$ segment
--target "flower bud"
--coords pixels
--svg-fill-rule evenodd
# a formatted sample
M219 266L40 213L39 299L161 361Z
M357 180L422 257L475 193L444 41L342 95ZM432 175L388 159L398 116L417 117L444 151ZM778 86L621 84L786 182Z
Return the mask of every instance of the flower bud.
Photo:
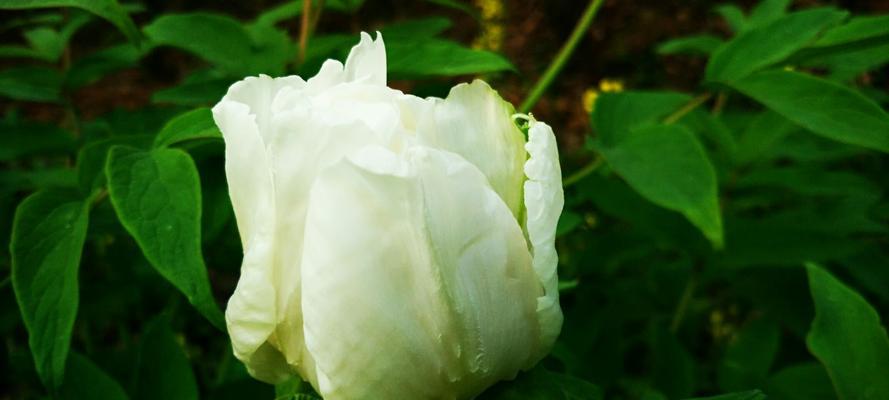
M365 32L344 63L328 59L314 78L253 76L234 84L212 111L226 144L226 175L244 251L240 280L225 313L234 352L254 377L275 384L297 373L327 399L467 399L537 363L550 349L562 325L556 274L555 229L564 202L556 143L551 127L530 117L528 142L513 121L514 109L483 81L455 86L446 99L417 97L386 87L386 51L380 35L374 40Z

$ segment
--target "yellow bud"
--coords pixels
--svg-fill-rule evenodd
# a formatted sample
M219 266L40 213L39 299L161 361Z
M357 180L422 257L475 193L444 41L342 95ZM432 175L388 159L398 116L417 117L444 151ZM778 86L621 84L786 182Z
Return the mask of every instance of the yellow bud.
M594 110L595 102L599 94L597 90L592 88L588 88L583 94L582 100L584 109L587 113L590 113Z
M617 79L612 79L604 78L599 83L599 88L601 92L620 92L624 90L624 85L622 81Z

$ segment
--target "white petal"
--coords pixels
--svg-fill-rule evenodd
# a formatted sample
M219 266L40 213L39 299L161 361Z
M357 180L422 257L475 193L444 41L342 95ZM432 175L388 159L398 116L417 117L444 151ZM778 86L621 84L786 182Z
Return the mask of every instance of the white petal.
M272 384L283 383L293 376L293 372L280 351L268 342L267 342L250 354L249 358L242 359L250 375L261 381Z
M524 171L528 179L524 184L524 193L526 212L526 228L533 255L533 266L545 290L545 295L538 299L537 313L540 320L542 349L541 357L548 351L560 332L563 318L559 304L557 271L558 259L555 247L555 238L556 228L564 203L564 196L561 180L561 172L556 141L551 127L544 123L532 120L529 132L529 141L525 146L530 156L524 167Z
M318 76L306 84L296 77L274 79L264 76L246 79L233 85L226 96L213 110L226 142L226 165L231 195L245 251L242 277L227 309L227 319L236 355L250 365L253 352L265 343L281 352L289 365L299 371L306 380L314 381L314 360L306 350L303 338L300 286L304 223L309 190L319 171L368 144L393 144L403 130L399 125L400 99L407 96L383 86L371 85L363 81L346 84L336 84L343 67L337 63L327 63ZM329 84L333 85L314 95L311 89Z
M248 77L233 84L217 106L224 104L240 104L247 107L246 114L253 116L257 131L266 139L267 127L272 115L271 103L281 90L285 88L300 89L305 86L305 82L298 76L290 76L278 78L273 78L263 75L255 77ZM229 130L228 135L242 134L243 133ZM225 127L217 123L223 131L223 135L226 136Z
M302 297L301 293L302 269L301 263L304 246L306 213L309 191L319 172L328 166L336 163L347 155L369 144L374 143L375 137L370 128L360 121L348 121L338 124L329 124L325 120L316 118L311 108L297 107L291 110L277 112L271 123L273 140L269 147L276 191L274 197L277 204L287 205L277 208L274 221L274 237L278 244L274 260L275 282L277 301L276 305L278 325L275 331L275 343L285 355L288 362L299 370L305 379L312 381L314 373L314 361L306 350L303 335Z
M516 216L520 214L522 199L522 184L524 177L522 170L526 157L523 134L515 125L511 116L514 112L512 105L505 101L483 81L477 80L469 84L461 84L454 87L445 100L438 100L435 108L419 126L418 135L421 144L450 151L458 154L473 164L484 173L491 185Z
M226 310L226 321L236 356L251 367L252 354L266 341L276 325L275 302L276 294L272 282L274 278L271 258L274 250L273 233L275 207L273 182L267 152L256 122L256 116L248 105L230 100L228 96L213 108L214 119L221 130L226 144L226 172L230 194L245 254L242 270L242 276Z
M352 48L347 58L345 65L345 69L346 81L363 81L367 83L384 86L386 85L386 73L387 69L386 58L386 51L382 36L378 31L375 41L367 32L362 32L360 42Z
M521 229L509 210L476 167L453 154L417 146L401 157L382 148L371 148L322 172L312 189L307 220L302 284L305 339L316 362L317 388L326 399L388 399L469 398L498 380L511 378L539 352L536 299L544 293L534 272Z
M336 60L328 59L322 65L318 73L313 77L308 79L306 87L309 94L317 94L333 86L343 82L345 79L344 65L340 62Z

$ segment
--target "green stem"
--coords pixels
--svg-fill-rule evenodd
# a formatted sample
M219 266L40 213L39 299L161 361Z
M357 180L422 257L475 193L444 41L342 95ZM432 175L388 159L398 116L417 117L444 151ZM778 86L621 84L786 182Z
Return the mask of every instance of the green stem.
M555 58L535 85L528 96L523 102L519 108L521 113L527 113L537 102L564 66L572 54L580 40L588 29L597 13L605 0L591 0L568 40L564 44Z
M672 333L676 333L680 327L693 296L696 284L696 277L693 271L686 284L670 324L670 330Z
M599 168L603 163L604 159L600 156L595 156L595 158L588 164L579 170L564 179L563 180L563 187L567 187L572 185L578 182Z
M104 187L93 193L90 199L91 204L90 205L90 209L94 208L101 203L104 199L108 197L109 194L107 188Z
M691 112L699 106L707 101L711 97L711 93L704 93L699 95L691 100L671 114L664 118L663 123L666 124L671 124L676 122L686 115Z

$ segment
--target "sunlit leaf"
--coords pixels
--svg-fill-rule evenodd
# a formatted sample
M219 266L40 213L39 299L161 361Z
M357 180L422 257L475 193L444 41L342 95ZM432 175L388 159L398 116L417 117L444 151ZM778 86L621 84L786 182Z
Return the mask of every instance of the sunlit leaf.
M718 203L717 192L717 182L714 170L703 148L693 134L683 127L676 125L653 125L632 130L630 134L611 146L602 146L601 150L607 161L635 190L654 203L666 208L682 213L717 247L721 247L723 240L721 214Z
M767 71L751 75L732 84L737 90L762 103L777 113L816 134L841 142L857 145L889 153L889 114L871 100L843 85L809 75L790 71Z
M155 140L155 147L167 147L183 141L196 139L217 138L221 139L221 133L214 120L211 112L209 108L199 108L194 110L181 114L168 122L158 134Z
M707 65L706 76L707 81L733 82L765 67L778 63L813 41L824 29L841 21L847 14L831 8L816 8L790 14L763 26L753 28L742 33L716 50Z
M201 199L199 178L193 161L184 151L172 149L158 149L143 151L132 148L118 146L111 149L106 167L109 195L122 224L136 240L146 257L162 276L172 283L215 326L223 328L222 315L213 297L201 251Z

